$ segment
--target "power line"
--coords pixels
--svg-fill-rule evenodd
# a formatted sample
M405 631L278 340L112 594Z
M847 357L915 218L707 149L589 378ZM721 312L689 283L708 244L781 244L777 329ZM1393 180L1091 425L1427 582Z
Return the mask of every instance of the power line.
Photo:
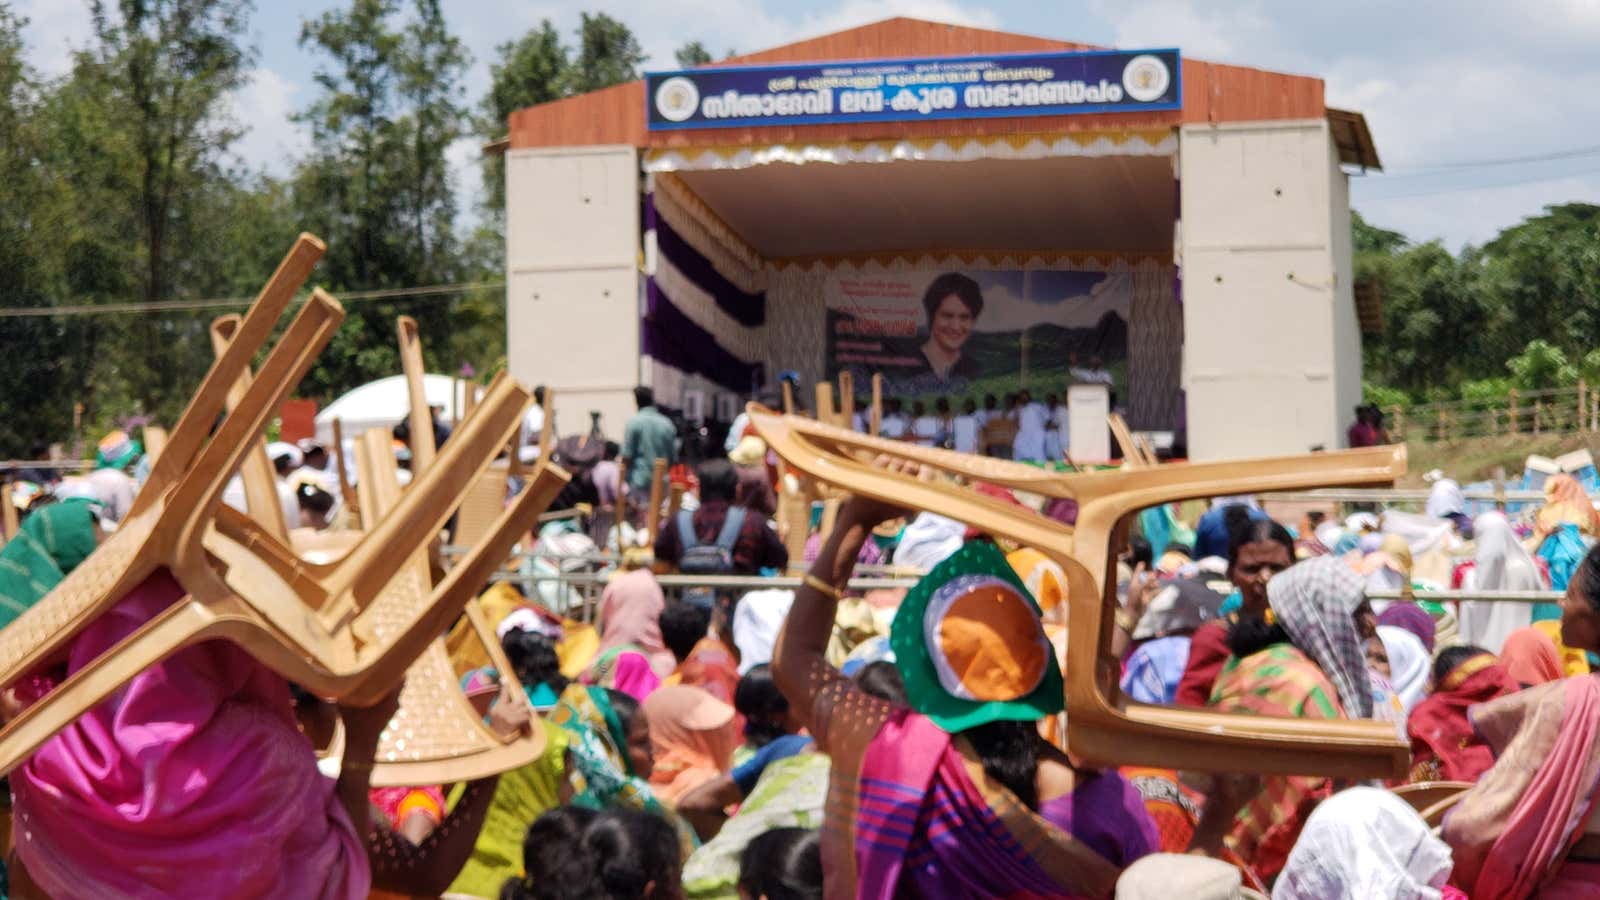
M237 297L191 300L141 302L114 304L79 304L73 305L0 308L0 318L47 317L85 315L107 315L197 310L248 306L255 297ZM467 293L471 291L504 288L504 281L488 281L442 285L346 292L335 295L341 303L388 299L435 299Z
M1512 180L1486 185L1463 185L1436 188L1413 192L1361 198L1362 203L1433 196L1442 194L1493 190L1508 187L1574 178L1600 173L1600 168L1592 168L1572 172Z
M1415 177L1439 173L1418 170L1451 170L1527 164L1554 161L1600 155L1600 145L1593 145L1529 155L1444 162L1427 164L1389 166L1385 169L1398 169L1409 173L1390 177Z

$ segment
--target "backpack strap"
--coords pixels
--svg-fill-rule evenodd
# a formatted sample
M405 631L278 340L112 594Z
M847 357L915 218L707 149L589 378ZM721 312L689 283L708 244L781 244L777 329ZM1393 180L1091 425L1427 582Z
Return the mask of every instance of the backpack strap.
M681 509L677 512L676 524L683 550L685 551L701 545L694 533L692 511Z
M746 513L745 507L730 507L715 544L720 549L731 553L742 528Z

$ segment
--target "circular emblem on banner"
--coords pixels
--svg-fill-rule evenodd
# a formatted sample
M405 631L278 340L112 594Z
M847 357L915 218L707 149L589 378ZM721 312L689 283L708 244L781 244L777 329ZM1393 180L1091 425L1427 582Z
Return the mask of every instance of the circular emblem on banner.
M1129 60L1123 72L1122 81L1127 94L1133 99L1140 102L1150 102L1161 98L1166 92L1171 82L1171 74L1167 66L1159 57L1147 54L1137 56Z
M698 108L700 98L695 83L690 79L680 75L666 79L657 87L654 100L657 109L663 118L673 122L682 122L692 117Z

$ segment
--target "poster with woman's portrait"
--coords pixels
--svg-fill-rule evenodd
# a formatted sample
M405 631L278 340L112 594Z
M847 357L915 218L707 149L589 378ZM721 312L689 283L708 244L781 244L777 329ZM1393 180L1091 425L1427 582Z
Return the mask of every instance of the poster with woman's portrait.
M921 270L889 273L837 273L826 284L828 370L831 377L849 369L860 386L874 374L883 373L890 394L905 397L1000 394L1024 387L1060 387L1086 376L1114 385L1125 384L1131 280L1127 275L1056 269L986 271Z

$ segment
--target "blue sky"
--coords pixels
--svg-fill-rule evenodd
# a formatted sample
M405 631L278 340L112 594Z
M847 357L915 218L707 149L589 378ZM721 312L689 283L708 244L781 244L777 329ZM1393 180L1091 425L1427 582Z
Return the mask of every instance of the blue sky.
M552 0L511 4L476 0L445 0L446 15L475 58L466 87L474 102L485 90L494 47L549 18L570 38L581 10L603 10L629 23L651 55L650 68L673 68L672 49L695 38L715 53L755 50L899 14L1122 47L1176 46L1194 57L1325 77L1329 104L1365 112L1388 172L1353 179L1353 205L1369 219L1420 240L1439 238L1452 248L1485 239L1549 203L1600 200L1600 91L1600 52L1600 4L1591 0L1549 0L1523 5L1477 0L1351 0L1320 4L1238 0L996 0L817 0L804 4L759 0L639 0L601 4ZM251 31L261 53L250 83L234 100L234 115L251 129L237 150L246 162L279 173L305 140L288 115L311 101L317 58L296 46L301 21L337 4L307 0L259 0ZM82 0L11 0L31 23L26 32L32 63L47 74L63 71L69 48L88 39L88 14ZM452 147L452 161L462 190L477 191L477 136ZM1568 151L1563 159L1526 160Z

